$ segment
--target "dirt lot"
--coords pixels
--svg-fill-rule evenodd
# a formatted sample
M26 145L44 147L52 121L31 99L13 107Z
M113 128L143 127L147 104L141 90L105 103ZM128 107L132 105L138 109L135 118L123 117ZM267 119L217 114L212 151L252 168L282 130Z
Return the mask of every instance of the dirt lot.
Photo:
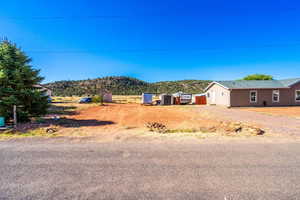
M9 133L0 135L0 140L3 139L27 136L31 137L40 136L46 137L57 136L69 137L83 139L87 139L91 138L104 142L108 141L141 140L149 141L153 139L169 138L178 140L195 139L233 139L247 138L255 136L255 138L274 138L275 134L277 139L279 134L281 134L280 138L286 138L288 134L295 136L299 132L298 119L281 116L267 115L245 109L229 109L215 106L199 106L193 105L177 106L145 106L134 103L108 103L104 105L94 104L78 104L73 97L66 99L56 99L56 102L52 104L49 115L44 118L35 119L32 123L23 124L19 125L19 135ZM145 125L150 122L156 122L166 126L167 133L163 134L157 131L151 132ZM255 132L258 128L266 132L262 135L253 133L253 127ZM55 130L55 134L49 133L48 129Z
M169 138L178 140L195 139L217 139L248 138L253 136L257 137L257 135L248 130L247 126L260 127L253 123L248 123L242 124L243 128L242 133L239 130L240 125L234 125L239 120L231 121L224 118L218 118L212 112L212 107L191 105L179 106L145 106L138 104L107 104L103 105L91 104L81 104L69 102L67 103L61 103L53 104L52 116L57 114L62 118L58 121L59 129L59 135L86 138L91 137L99 141L134 140L144 140L148 141L154 139ZM168 133L164 134L149 131L146 125L149 122L159 122L167 127ZM270 133L266 133L259 138L271 137ZM230 111L224 110L225 113Z
M239 108L243 110L253 111L266 114L281 116L286 116L298 118L300 119L300 107L295 106L293 107L272 107L254 108Z
M199 106L145 106L138 104L106 104L103 106L92 104L64 103L66 104L54 104L55 112L61 117L66 117L66 119L62 119L58 121L67 121L67 125L60 126L59 134L64 136L85 137L92 137L99 141L134 140L144 140L158 139L162 137L173 137L181 139L185 139L191 137L199 136L199 130L200 128L208 130L212 127L218 126L221 122L198 114ZM146 127L147 122L157 122L165 125L168 130L172 130L172 133L168 134L162 134L154 132L150 132ZM212 132L209 136L215 136ZM203 135L200 137L207 137Z
M215 120L208 119L203 116L199 116L199 114L196 114L197 106L144 106L136 104L109 104L105 106L99 106L93 107L79 111L79 113L70 117L73 119L81 120L96 119L100 121L112 122L113 124L108 125L109 127L114 128L114 126L123 127L139 128L143 128L147 122L158 122L164 124L169 128L176 129L187 129L198 128L204 126L212 126L217 124L217 121Z

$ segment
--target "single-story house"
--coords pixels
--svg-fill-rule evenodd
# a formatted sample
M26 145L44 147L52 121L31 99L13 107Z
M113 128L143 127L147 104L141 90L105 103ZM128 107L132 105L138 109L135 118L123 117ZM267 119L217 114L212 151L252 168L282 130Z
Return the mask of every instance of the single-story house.
M296 79L276 80L248 80L226 81L216 81L211 83L205 90L207 97L207 104L212 105L221 105L229 107L236 107L259 106L300 106L300 78L294 78Z
M43 92L44 95L50 97L52 96L52 90L44 86L40 85L35 85L33 86L39 90L39 91Z

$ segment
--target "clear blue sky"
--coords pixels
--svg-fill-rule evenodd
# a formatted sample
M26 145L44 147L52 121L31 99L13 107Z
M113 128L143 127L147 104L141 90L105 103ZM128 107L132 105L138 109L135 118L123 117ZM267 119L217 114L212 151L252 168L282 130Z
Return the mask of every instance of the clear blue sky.
M274 0L267 1L259 0L244 1L238 0L233 1L169 0L104 0L29 0L23 1L11 0L1 2L0 11L0 36L5 36L23 48L33 59L33 65L41 70L46 82L64 80L93 78L114 75L122 75L131 76L151 82L165 80L198 79L220 80L240 78L248 74L257 73L266 73L278 78L300 77L300 2L285 0L280 1Z

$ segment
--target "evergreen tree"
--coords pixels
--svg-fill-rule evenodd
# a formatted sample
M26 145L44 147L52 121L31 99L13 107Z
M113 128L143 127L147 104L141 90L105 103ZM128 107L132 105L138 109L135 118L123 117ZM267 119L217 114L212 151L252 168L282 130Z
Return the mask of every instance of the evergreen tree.
M39 70L33 69L31 65L31 59L14 44L6 40L1 42L0 43L0 116L4 116L8 119L11 119L13 115L13 104L18 106L17 112L19 120L23 121L27 120L31 117L38 116L46 114L48 106L47 97L36 86L40 84L43 79L39 74Z

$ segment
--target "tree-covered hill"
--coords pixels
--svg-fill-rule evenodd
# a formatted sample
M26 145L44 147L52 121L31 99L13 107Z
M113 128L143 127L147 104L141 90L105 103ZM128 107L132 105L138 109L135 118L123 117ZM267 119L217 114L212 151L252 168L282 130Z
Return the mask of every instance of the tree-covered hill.
M71 96L73 95L78 96L91 95L98 94L101 90L105 89L111 91L115 95L139 95L144 92L155 93L173 93L181 91L194 94L203 92L203 90L211 81L195 80L167 81L150 83L144 81L129 77L122 77L124 76L117 77L113 77L108 77L76 81L59 81L51 83L45 84L45 87L47 87L53 91L53 95L58 96Z

